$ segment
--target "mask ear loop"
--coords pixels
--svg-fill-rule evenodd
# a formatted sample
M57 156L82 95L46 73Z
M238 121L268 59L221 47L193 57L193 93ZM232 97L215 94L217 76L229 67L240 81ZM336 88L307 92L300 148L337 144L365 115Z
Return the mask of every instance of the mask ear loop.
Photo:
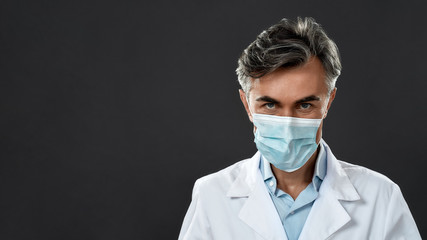
M253 120L254 116L255 113L251 111L251 109L248 101L248 107L250 115L251 114L253 126L254 126L253 129L253 133L255 136L257 128L256 127L253 121L255 120Z
M322 120L323 121L327 116L328 110L327 112L327 110L323 113Z
M254 114L257 114L251 110L251 107L248 100L247 102L250 115L251 113L252 121L253 121Z
M251 108L249 101L250 100L245 101L247 102L248 108L251 115L253 115L253 111L252 113Z
M322 116L322 121L327 117L328 109L327 107L329 103L331 95L329 93L328 103L325 108L325 111Z

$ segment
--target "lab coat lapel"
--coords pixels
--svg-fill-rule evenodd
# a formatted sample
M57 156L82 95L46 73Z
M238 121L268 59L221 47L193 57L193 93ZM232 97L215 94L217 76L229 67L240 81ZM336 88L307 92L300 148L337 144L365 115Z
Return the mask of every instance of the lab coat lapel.
M245 164L239 175L229 190L226 196L233 197L247 197L247 199L243 205L239 213L239 218L260 235L263 239L270 240L287 240L286 234L283 228L282 223L263 181L259 170L260 156L259 152L247 162Z
M333 196L326 194L323 196L319 195L318 199L314 203L308 218L307 219L300 236L299 240L311 239L322 240L327 239L334 233L341 228L350 221L350 217L337 199Z
M360 199L360 197L353 186L344 170L330 150L326 143L322 139L322 141L327 151L327 174L320 188L318 197L314 203L300 236L299 240L311 239L322 240L327 239L351 220L351 218L339 201L355 201Z

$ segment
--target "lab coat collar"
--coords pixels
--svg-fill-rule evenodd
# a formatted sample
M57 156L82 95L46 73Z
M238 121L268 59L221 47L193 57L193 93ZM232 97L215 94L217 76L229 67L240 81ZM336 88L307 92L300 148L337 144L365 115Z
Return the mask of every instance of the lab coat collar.
M321 143L325 147L327 156L327 173L324 181L328 180L327 181L327 188L324 190L331 190L335 195L338 200L351 201L355 201L360 199L360 197L350 180L344 169L341 166L339 162L335 156L334 156L326 142L322 138Z
M260 158L260 152L257 152L252 158L247 161L243 163L241 167L242 169L236 179L231 186L227 194L228 197L248 197L251 193L254 188L257 181L258 174L260 174L259 168Z
M332 153L328 145L322 139L321 143L325 147L327 156L327 173L320 188L318 197L314 203L300 236L299 240L308 239L326 239L350 221L350 217L339 201L355 201L361 199L341 165ZM228 191L226 196L233 198L248 197L240 211L239 218L265 239L287 239L286 235L279 216L266 188L259 169L260 158L260 154L258 151L253 157L241 165L242 169Z
M345 210L340 201L356 201L360 199L359 195L339 162L332 153L328 145L321 139L321 144L323 144L327 153L327 174L320 188L318 197L314 203L302 231L299 239L327 239L337 231L348 223L351 219L350 215Z
M248 161L246 161L242 167L243 169L233 183L228 192L227 196L232 198L247 197L246 201L239 212L239 218L265 239L272 240L287 240L286 234L283 227L279 216L267 190L258 167L260 162L260 153L258 152Z

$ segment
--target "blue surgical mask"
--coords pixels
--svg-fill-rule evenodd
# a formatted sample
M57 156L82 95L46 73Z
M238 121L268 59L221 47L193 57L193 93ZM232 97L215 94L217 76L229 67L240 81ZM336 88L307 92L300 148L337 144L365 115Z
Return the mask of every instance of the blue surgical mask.
M302 167L309 159L316 150L318 146L316 139L316 135L322 119L314 119L298 118L259 114L252 114L253 118L253 122L256 127L255 138L254 142L264 158L277 168L287 172L292 172Z

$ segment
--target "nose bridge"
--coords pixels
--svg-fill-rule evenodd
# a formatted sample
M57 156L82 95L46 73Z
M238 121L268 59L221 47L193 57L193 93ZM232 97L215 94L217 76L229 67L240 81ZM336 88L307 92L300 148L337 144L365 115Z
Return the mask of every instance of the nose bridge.
M282 110L279 114L281 115L279 116L292 117L296 117L295 112L293 107L289 104L285 106L283 106Z

